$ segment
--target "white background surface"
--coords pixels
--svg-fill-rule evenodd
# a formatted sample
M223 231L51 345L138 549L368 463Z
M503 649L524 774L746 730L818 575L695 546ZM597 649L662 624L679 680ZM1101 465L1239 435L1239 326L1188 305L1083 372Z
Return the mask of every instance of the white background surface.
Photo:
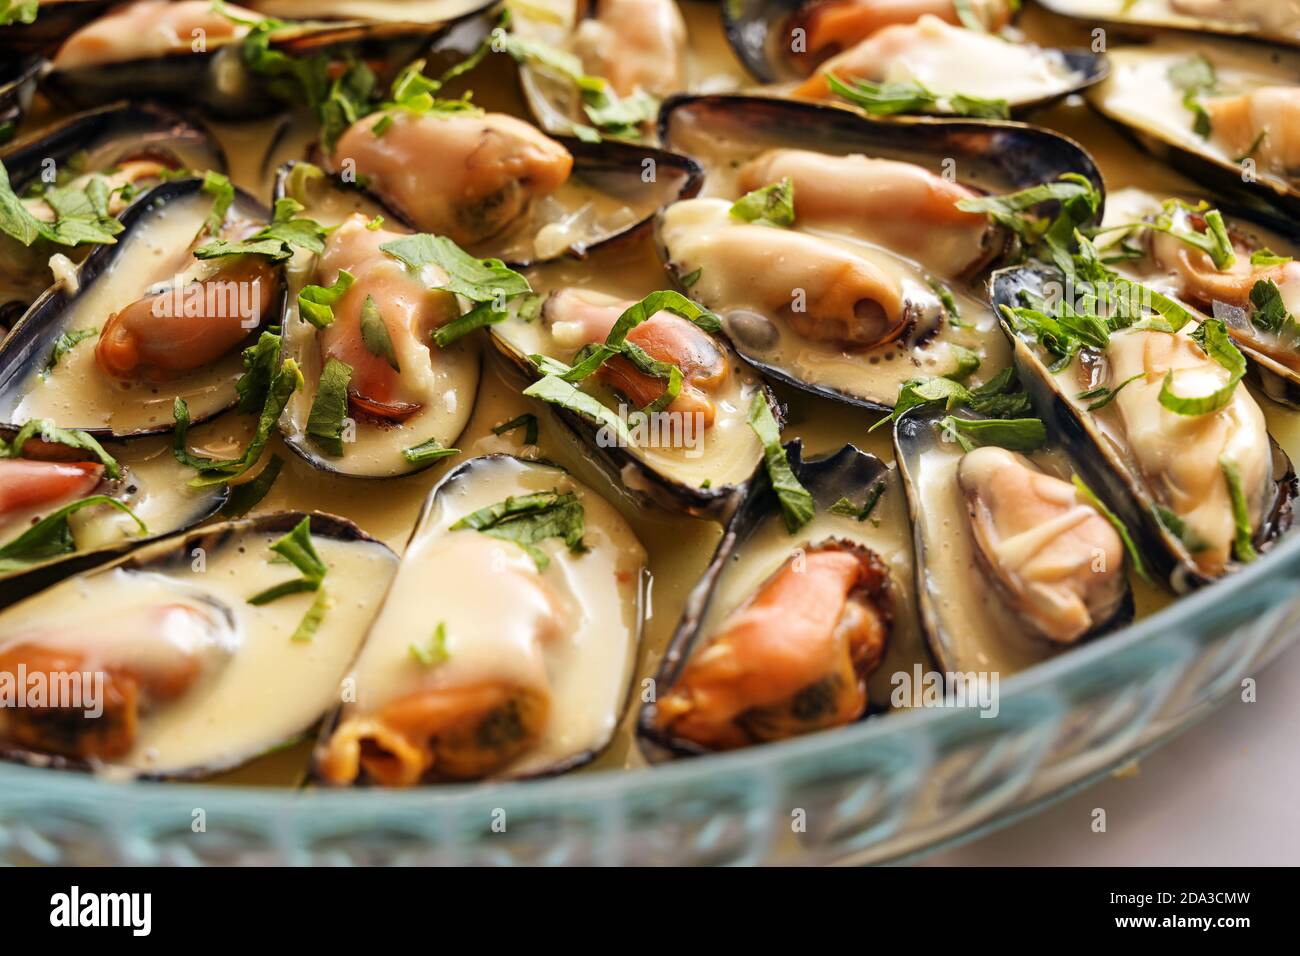
M1190 730L1142 761L1135 776L1108 778L1026 820L955 849L925 857L920 865L1046 865L1129 866L1300 865L1300 646L1294 646L1257 677L1257 701L1248 705L1235 697ZM1091 831L1093 809L1100 807L1106 810L1107 833Z

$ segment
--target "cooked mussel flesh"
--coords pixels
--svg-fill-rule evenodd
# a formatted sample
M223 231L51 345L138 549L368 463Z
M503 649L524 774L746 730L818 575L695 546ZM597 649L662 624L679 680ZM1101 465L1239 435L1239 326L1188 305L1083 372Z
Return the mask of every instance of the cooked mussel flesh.
M882 659L893 615L887 582L888 570L877 554L852 542L832 538L802 547L799 554L788 559L688 662L669 691L656 702L656 728L663 734L713 750L735 748L846 724L861 717L867 707L866 679Z

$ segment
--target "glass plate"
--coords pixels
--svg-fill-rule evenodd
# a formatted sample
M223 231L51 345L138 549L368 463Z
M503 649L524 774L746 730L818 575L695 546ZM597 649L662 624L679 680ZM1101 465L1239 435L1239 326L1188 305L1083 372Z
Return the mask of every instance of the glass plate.
M1002 682L999 715L985 719L972 709L919 709L806 738L636 771L601 773L515 784L437 787L413 791L292 791L161 783L112 783L84 774L0 764L0 861L22 864L710 864L877 862L899 859L1013 820L1152 748L1205 715L1300 635L1300 538L1292 538L1253 566L1131 627Z

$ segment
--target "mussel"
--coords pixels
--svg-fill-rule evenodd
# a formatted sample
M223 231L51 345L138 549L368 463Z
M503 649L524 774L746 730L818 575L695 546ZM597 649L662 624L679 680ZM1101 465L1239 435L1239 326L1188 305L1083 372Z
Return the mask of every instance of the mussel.
M684 376L681 391L665 408L652 407L664 396L668 383L635 367L624 355L611 358L579 387L628 425L626 439L605 422L566 407L554 409L559 419L586 448L592 459L633 496L677 512L725 518L763 457L763 446L747 423L756 396L761 394L779 420L780 412L775 397L755 373L738 360L724 338L665 308L635 327L627 338L654 360L676 366ZM622 314L638 302L644 289L580 280L553 266L532 276L534 291L543 298L532 316L515 309L509 319L490 328L491 342L530 380L542 378L537 356L574 366L580 354L604 341Z
M734 50L751 73L764 83L790 83L793 96L816 100L835 100L827 74L852 87L857 82L911 86L931 97L900 109L893 103L886 109L890 114L963 112L952 100L961 97L998 102L1015 113L1026 113L1099 82L1107 74L1105 57L1082 49L1044 49L1028 43L1009 42L995 34L1011 17L1014 5L998 0L971 4L944 0L739 0L723 4L724 26Z
M1245 42L1166 36L1146 45L1111 48L1109 55L1112 65L1111 76L1087 95L1091 105L1143 148L1172 164L1197 182L1257 204L1262 201L1294 216L1300 209L1300 54L1290 50L1264 48Z
M979 377L990 377L1007 364L1006 347L987 304L960 288L1005 251L1008 237L981 217L961 212L956 202L982 191L1002 192L1028 187L1074 171L1101 182L1092 160L1071 140L1018 125L991 123L883 123L824 106L753 96L708 96L671 99L660 116L664 144L700 160L707 173L701 199L672 205L660 215L656 234L669 269L689 294L720 315L725 333L741 357L770 375L826 397L874 409L892 407L901 384L912 377L948 374L957 365L955 346L980 356ZM787 179L793 186L793 229L746 223L729 213L732 199Z
M1111 25L1130 31L1135 27L1146 33L1154 29L1172 28L1201 35L1210 34L1258 39L1289 46L1300 46L1300 14L1291 3L1274 0L1040 0L1042 6L1054 13L1084 21L1090 27Z
M1239 384L1216 410L1200 413L1175 411L1161 396L1166 391L1193 401L1220 393L1230 381L1229 370L1209 356L1191 334L1194 322L1176 332L1133 325L1110 333L1106 347L1083 347L1066 362L1053 362L1032 329L1003 320L1019 375L1050 433L1072 450L1082 478L1135 535L1141 553L1178 594L1224 576L1269 547L1290 527L1297 480L1289 459L1267 432L1263 414L1250 392ZM994 303L1014 309L1032 301L1050 301L1070 287L1052 267L1034 265L1003 270L992 277ZM1104 393L1111 399L1097 407L1097 395Z
M205 193L202 179L171 180L151 190L121 215L123 231L115 244L98 246L81 265L39 298L0 347L0 421L16 425L43 418L100 436L129 437L171 431L174 399L185 398L197 423L236 404L235 382L245 368L240 351L262 328L277 324L284 308L284 285L280 267L260 256L240 255L198 260L195 249L210 238L243 239L267 224L271 213L246 194L237 191L219 226L207 223L218 199Z
M283 81L282 69L259 73L255 59L245 54L244 45L261 15L230 3L219 9L205 0L135 0L91 21L68 37L53 56L46 85L57 97L81 107L119 98L148 96L185 100L220 116L242 117L272 112L286 101L274 95L275 80ZM380 80L391 79L396 69L417 55L448 23L389 23L350 21L278 23L267 36L270 51L298 58L322 55L363 59L377 68Z
M98 447L75 436L37 425L25 434L10 429L0 431L7 453L0 460L0 606L4 606L60 578L106 561L143 542L184 530L212 516L228 498L227 488L219 485L198 489L187 486L188 473L176 462L167 443L159 439L133 443L108 442ZM51 441L41 437L54 431Z
M818 514L792 537L766 475L758 476L731 520L699 584L692 591L639 717L638 734L650 758L737 748L843 725L890 706L895 674L926 658L914 611L912 559L902 487L896 470L850 445L827 457L803 461L799 442L785 446L794 473L813 496Z
M1134 616L1134 602L1126 574L1126 557L1121 534L1072 479L1079 468L1062 445L1047 445L1026 455L991 443L966 450L944 409L931 405L908 410L895 422L894 443L912 521L916 559L916 584L922 624L934 656L947 672L1009 675L1078 643L1127 624ZM959 412L959 424L979 417Z
M641 627L645 551L614 508L554 465L494 455L467 461L449 473L430 493L389 592L353 667L355 694L325 723L313 760L315 777L325 784L399 786L487 778L514 778L561 772L590 761L608 744L627 704Z
M582 133L626 140L644 140L652 137L657 101L692 87L694 68L684 7L675 0L545 0L512 10L510 31L520 42L514 52L519 61L520 88L539 126L554 134Z
M569 255L579 257L610 242L627 239L645 229L658 209L698 188L699 169L690 159L661 150L610 141L591 143L568 137L549 137L527 122L506 115L473 109L447 114L419 114L395 108L359 120L342 135L324 165L347 182L359 182L400 221L416 231L443 234L477 256L493 256L521 268Z
M41 195L46 189L65 186L81 188L97 174L115 191L108 201L112 215L120 214L132 198L180 170L225 172L225 154L209 131L195 121L156 105L114 104L69 117L0 150L0 157L14 191L37 218L47 220L55 215ZM9 235L0 235L0 328L10 326L52 282L49 261L57 255L76 261L88 251L89 245L64 246L39 238L28 247Z
M229 769L303 736L337 700L345 674L396 570L397 557L346 520L323 514L282 513L219 525L138 548L117 562L62 582L0 612L0 672L26 676L22 705L0 709L0 755L34 765L88 769L111 776L189 778ZM279 556L286 551L311 561L316 577L301 576ZM292 547L272 548L289 537ZM38 700L32 688L48 688Z
M1204 217L1211 212L1206 203L1179 198L1162 199L1134 188L1110 195L1105 224L1120 229L1136 224L1136 244L1133 232L1126 231L1123 241L1143 253L1120 262L1119 269L1202 314L1222 318L1235 344L1250 360L1261 390L1273 401L1300 408L1300 332L1291 316L1300 311L1300 267L1293 258L1300 253L1300 244L1290 219L1253 208L1221 203L1216 207L1224 219L1225 234L1235 257L1220 270L1206 251L1188 244L1186 236L1206 243L1211 229Z
M479 381L480 359L475 341L463 338L442 347L431 340L431 332L460 316L461 307L455 294L427 286L430 275L416 275L379 247L408 233L406 229L358 190L342 188L311 164L290 164L278 171L277 195L302 202L305 216L333 229L320 256L303 249L287 267L289 295L282 331L285 354L296 359L304 377L304 387L291 398L279 424L287 445L319 469L356 477L392 477L420 470L437 460L437 454L418 455L417 448L450 449L471 416ZM304 317L299 296L306 287L331 288L344 271L355 280L332 307L332 319L323 329ZM370 309L383 324L391 355L370 349L364 326ZM332 423L321 418L332 400L336 405ZM345 369L348 373L340 391L336 377Z

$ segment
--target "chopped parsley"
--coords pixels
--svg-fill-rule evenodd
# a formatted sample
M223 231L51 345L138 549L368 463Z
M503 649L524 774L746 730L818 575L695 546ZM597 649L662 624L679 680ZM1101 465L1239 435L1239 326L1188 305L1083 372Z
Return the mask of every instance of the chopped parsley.
M794 534L815 517L816 507L812 494L801 484L791 467L786 450L781 443L780 431L764 392L761 390L755 394L747 421L764 447L764 465L773 491L777 497L787 532Z
M351 367L335 358L330 357L320 375L305 430L308 438L330 456L339 457L344 455L343 438L344 423L348 413L348 389L353 371Z
M523 445L536 445L539 437L539 426L537 416L531 413L525 413L494 427L492 433L499 436L521 428L525 429Z
M430 439L417 445L403 450L403 457L412 464L423 464L435 461L458 454L460 449L444 447L438 439Z
M894 115L916 113L930 113L1006 120L1010 115L1009 103L1004 99L986 99L959 93L940 93L930 90L918 81L910 81L875 83L856 79L849 85L833 74L827 74L826 79L832 92L871 115Z
M508 315L507 302L531 294L532 290L526 278L496 258L479 259L466 252L448 237L417 233L382 244L381 250L405 264L415 275L421 275L426 265L435 265L447 275L446 280L430 286L460 295L474 303L465 314L437 329L432 336L435 343L442 349L475 329L504 320Z
M214 239L195 250L194 256L199 259L208 259L234 255L256 255L265 257L273 262L282 262L291 258L298 247L316 254L323 253L326 229L314 220L296 217L305 208L297 200L287 197L276 200L272 222L245 240Z
M412 658L425 668L437 667L449 659L450 654L446 647L447 635L445 622L439 622L430 640L424 646L413 643L409 645L409 652Z
M1078 493L1095 509L1110 522L1120 537L1136 572L1142 580L1149 584L1153 584L1134 540L1126 525L1086 484L1078 474L1073 474L1072 481Z
M1222 456L1218 461L1228 486L1235 526L1233 553L1237 561L1244 563L1252 561L1258 556L1253 545L1248 503L1242 485L1240 473L1236 463L1226 456Z
M110 213L111 191L104 176L92 175L83 187L62 186L46 189L40 196L56 215L52 223L36 218L13 190L4 164L0 161L0 232L13 238L25 246L30 246L39 239L70 247L86 244L116 244L115 236L122 231L122 224Z
M1183 93L1183 106L1193 113L1193 131L1204 139L1211 134L1211 122L1208 114L1200 102L1202 95L1213 94L1217 86L1217 77L1214 67L1204 55L1198 54L1188 59L1171 65L1167 71L1167 78L1172 85Z
M94 337L99 333L99 328L88 328L62 333L56 338L49 357L41 373L42 377L47 377L58 364L60 360L82 342Z
M833 504L829 510L834 514L852 518L859 522L865 521L872 513L884 492L886 487L885 479L881 478L874 483L868 488L863 505L859 506L846 497L842 497Z
M270 440L273 429L293 393L304 383L295 360L286 359L269 383L253 436L243 454L237 459L215 459L193 454L187 449L187 436L191 421L187 402L178 396L174 401L173 414L175 425L173 437L173 456L183 465L195 469L199 474L188 482L191 487L204 487L228 483L248 472L256 465Z
M949 415L938 421L935 426L946 436L958 442L967 453L977 447L991 445L1015 451L1028 452L1042 447L1046 440L1046 430L1043 421L1037 418L1003 419L970 419Z
M340 270L336 280L331 286L307 285L299 292L297 299L299 315L317 329L323 329L329 326L334 320L333 308L354 283L354 277L345 270Z
M583 506L573 492L562 493L554 489L550 491L508 497L503 501L483 508L461 518L451 526L452 530L471 529L492 537L517 544L532 558L538 570L543 572L549 564L549 558L535 545L549 538L560 538L572 554L584 552L585 515Z
M794 224L795 216L792 179L787 177L776 183L751 191L733 203L730 209L731 218L744 222L787 228Z
M289 595L306 592L316 592L316 596L290 639L296 642L310 641L318 629L328 607L328 600L323 584L329 568L316 549L311 537L310 524L311 518L307 515L288 533L270 545L270 549L298 569L300 577L275 585L248 598L247 603L256 606L262 606Z

